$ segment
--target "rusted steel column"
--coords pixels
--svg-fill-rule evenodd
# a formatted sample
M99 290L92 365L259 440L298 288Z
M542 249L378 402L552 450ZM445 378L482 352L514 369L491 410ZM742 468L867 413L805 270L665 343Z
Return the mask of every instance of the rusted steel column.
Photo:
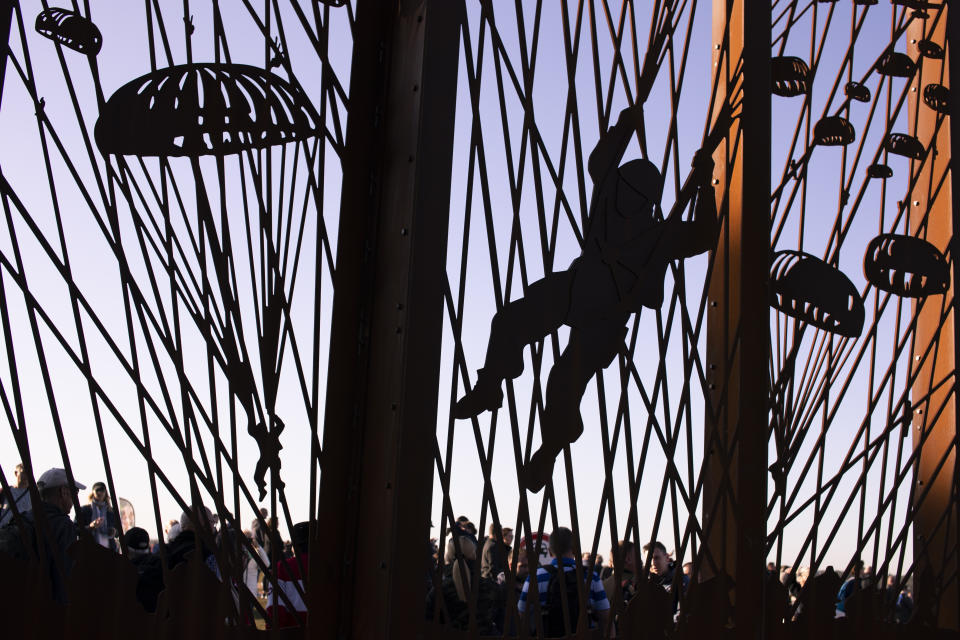
M742 106L739 119L734 121L725 144L715 154L718 207L724 220L718 243L709 290L707 325L708 382L711 386L705 426L704 545L720 570L735 580L735 622L740 638L761 638L763 626L767 480L769 317L768 285L770 264L770 46L771 18L770 3L741 0L713 0L713 70L718 81L717 102L721 103L742 88ZM700 560L703 577L713 575L709 560ZM728 470L734 500L724 488L724 470ZM743 76L734 76L739 66Z
M914 480L914 581L918 615L928 624L945 629L960 630L960 590L958 584L960 543L956 454L958 418L957 394L960 384L957 377L930 394L931 387L955 372L960 344L956 319L957 308L958 246L955 231L958 227L958 210L953 181L957 177L948 175L937 192L946 172L950 171L952 118L934 109L930 100L924 98L928 86L938 84L949 87L949 58L956 64L960 15L943 18L933 28L935 9L930 9L931 20L914 20L908 31L908 54L920 64L910 89L910 131L926 148L933 140L933 148L925 162L911 161L911 177L916 179L908 202L911 232L926 239L952 258L953 284L945 294L945 304L952 304L952 311L941 328L942 304L937 300L928 300L919 313L912 365L922 364L912 391L913 398L930 397L924 402L916 402L912 430L915 446L922 446ZM947 58L920 57L918 43L923 40L932 41L947 51ZM951 90L948 105L960 104L955 91ZM929 356L922 359L932 340L935 344ZM928 211L928 219L924 225L924 213Z
M414 638L423 634L426 569L442 324L442 303L460 31L463 0L361 0L358 6L346 144L318 510L318 531L310 552L310 636L326 638Z

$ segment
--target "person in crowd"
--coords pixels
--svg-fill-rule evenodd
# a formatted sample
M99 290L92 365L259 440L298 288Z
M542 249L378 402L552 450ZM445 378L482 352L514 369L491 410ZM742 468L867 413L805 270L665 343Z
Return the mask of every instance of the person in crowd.
M180 532L180 525L178 519L170 519L164 529L164 537L166 544L171 544Z
M683 575L687 577L687 580L692 579L693 567L693 562L687 562L682 565L682 569Z
M655 541L644 545L643 550L650 558L650 571L649 580L654 584L661 586L669 593L674 593L674 613L678 610L680 592L674 590L675 563L668 553L662 542ZM679 580L682 591L685 593L689 584L689 578L681 573Z
M286 600L275 592L269 594L267 611L267 625L273 625L274 616L278 628L306 625L308 612L301 592L305 592L305 577L307 577L309 544L309 522L296 523L291 533L294 556L280 561L276 566L276 574L279 592L285 595ZM289 605L292 605L294 610L290 612Z
M478 570L478 545L474 536L458 522L451 530L452 537L447 544L445 558L448 568L441 582L439 596L442 600L439 623L454 630L465 631L470 630L470 591L473 584L473 577ZM496 596L495 589L496 583L491 579L480 577L477 596L476 615L476 624L481 636L499 635L498 629L493 617ZM427 595L426 614L428 620L433 620L435 611L439 605L436 590L432 588Z
M895 621L899 624L907 624L912 618L914 610L914 603L910 589L903 588L900 592L895 605Z
M842 585L837 595L835 610L835 618L841 618L846 617L846 602L854 593L857 589L858 585L865 586L868 582L864 575L864 564L861 560L857 560L854 565L853 573Z
M611 549L611 555L614 559L614 566L619 561L621 568L619 584L616 578L616 569L604 580L603 585L608 597L615 597L619 593L621 602L625 606L636 592L637 578L635 545L633 541L627 540L621 540L615 549Z
M243 573L243 581L254 598L258 597L260 565L255 558L259 558L263 566L269 566L269 559L263 549L257 541L256 537L252 531L248 530L243 532L248 541L250 546L249 550L245 548L246 561Z
M0 527L12 521L14 509L15 507L17 513L24 513L31 510L31 499L29 489L29 480L22 464L18 463L14 468L14 481L10 486L9 493L5 492L0 498Z
M206 566L221 580L221 574L215 556L205 539L212 540L216 533L217 517L206 507L202 505L194 509L188 510L183 512L179 521L180 532L177 536L167 547L167 563L170 570L187 561L191 553L199 551ZM195 514L199 514L199 523Z
M96 542L100 545L114 551L118 551L117 537L120 531L121 526L119 517L111 505L110 499L107 493L106 486L103 482L96 482L93 486L92 490L88 497L88 504L81 507L76 517L76 524L78 528L89 530Z
M158 595L164 589L162 562L159 556L151 553L149 535L145 530L139 527L133 527L124 534L124 542L127 549L128 557L137 570L138 576L136 591L136 597L146 612L151 613L156 611Z
M507 560L510 554L513 537L512 528L501 528L498 534L498 525L492 524L489 527L489 534L483 546L481 561L481 576L492 579L501 583L508 564Z
M73 561L67 551L77 539L77 528L68 516L75 504L78 492L87 487L79 482L70 483L64 468L51 468L44 472L37 481L37 486L42 503L39 515L36 506L23 514L26 523L44 543L44 554L47 572L50 578L53 598L60 603L67 603L66 581L69 577L73 567ZM38 517L44 521L38 524Z
M604 557L600 554L596 554L593 561L592 570L595 574L596 573L601 576L602 581L605 577L606 569Z
M512 529L499 527L495 524L490 524L488 532L489 534L484 543L481 559L481 577L495 582L495 600L493 616L496 626L502 630L504 623L506 600L506 591L504 586L513 537Z
M566 635L562 602L555 602L554 599L559 600L566 594L568 605L566 609L571 631L576 629L579 616L579 598L573 595L576 591L575 585L570 584L571 577L576 575L576 556L574 550L572 531L565 527L559 527L550 534L549 543L553 559L549 565L538 567L535 575L540 609L547 637L556 637ZM598 575L584 572L584 579L590 581L587 598L588 614L592 612L596 616L600 629L606 629L609 617L610 604L605 591ZM524 581L517 607L523 619L533 607L528 603L531 577ZM536 629L536 621L530 619L532 631Z
M269 549L268 529L266 525L269 517L267 508L260 508L259 513L259 517L252 521L250 529L259 547L265 550Z

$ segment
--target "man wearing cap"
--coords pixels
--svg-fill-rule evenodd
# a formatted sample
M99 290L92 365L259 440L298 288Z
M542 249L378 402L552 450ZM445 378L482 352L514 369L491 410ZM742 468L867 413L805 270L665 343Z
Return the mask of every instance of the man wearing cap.
M596 372L610 364L623 345L628 316L644 307L656 309L662 305L665 273L672 260L704 253L715 245L718 226L711 180L713 163L708 149L695 153L692 172L678 194L673 209L662 221L656 216L664 181L657 167L647 159L635 159L618 166L634 131L639 131L643 120L642 103L622 111L616 124L603 135L590 156L588 166L594 187L580 256L565 271L553 272L527 287L523 297L505 305L493 318L484 367L480 369L474 387L454 405L454 417L465 420L502 404L501 381L519 376L523 369L523 348L566 325L570 327L568 343L549 373L541 427L542 445L520 472L522 486L538 492L551 477L555 458L564 447L578 438L583 429L579 406L587 384ZM691 221L684 221L681 216L696 195L697 203Z
M98 544L114 551L118 551L117 537L121 528L119 517L112 507L106 489L106 485L102 482L96 482L93 486L89 498L89 504L82 506L77 514L76 521L78 528L89 530Z
M30 511L24 513L24 518L34 529L39 539L44 540L44 555L52 585L53 598L62 603L67 602L66 583L74 563L66 551L77 539L77 529L68 516L75 503L78 491L87 487L77 481L71 484L65 470L61 468L52 468L42 474L37 482L42 508L38 518L36 506Z

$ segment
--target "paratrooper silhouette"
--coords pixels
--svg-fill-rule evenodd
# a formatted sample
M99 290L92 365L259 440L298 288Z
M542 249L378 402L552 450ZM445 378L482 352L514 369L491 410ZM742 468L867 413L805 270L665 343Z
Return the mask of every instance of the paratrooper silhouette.
M454 405L454 417L463 420L502 406L501 381L519 376L523 369L522 349L564 325L571 327L567 344L549 374L541 426L542 444L521 471L521 485L537 493L551 477L556 456L584 431L579 406L587 384L597 371L608 366L622 347L629 315L644 308L657 308L662 304L665 273L671 260L698 255L714 247L718 229L716 206L711 182L713 166L710 143L694 155L692 172L678 194L675 205L663 220L657 220L656 211L661 199L663 179L655 164L644 158L619 164L632 135L643 123L642 103L621 111L617 123L604 134L589 157L588 169L594 185L582 253L566 270L553 273L530 285L522 298L506 304L492 319L484 367L479 370L475 386ZM698 200L692 220L682 221L682 213L694 197Z

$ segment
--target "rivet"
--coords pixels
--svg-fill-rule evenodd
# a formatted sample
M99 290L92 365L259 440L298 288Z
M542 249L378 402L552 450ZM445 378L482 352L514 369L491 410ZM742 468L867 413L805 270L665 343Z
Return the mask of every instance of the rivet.
M397 327L396 329L396 333L398 334L402 333L402 327Z
M400 231L400 235L402 236L406 236L408 233L408 231L406 227L402 227Z
M721 46L720 44L715 44L715 50L720 50Z
M413 90L414 92L418 91L419 87L418 85L413 85Z
M712 183L714 185L719 185L719 179L715 178L713 178Z
M919 206L920 204L921 203L917 200L914 200L913 203L914 206Z

